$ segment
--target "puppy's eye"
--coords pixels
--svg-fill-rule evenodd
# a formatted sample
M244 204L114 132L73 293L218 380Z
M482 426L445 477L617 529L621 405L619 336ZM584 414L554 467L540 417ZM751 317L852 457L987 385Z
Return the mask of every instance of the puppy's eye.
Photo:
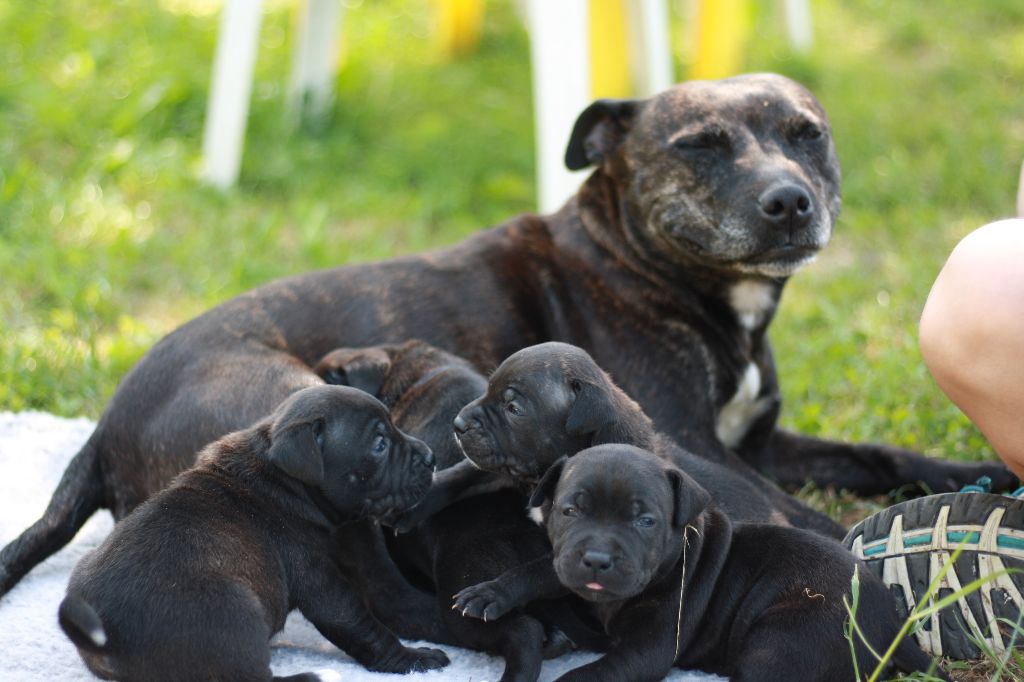
M387 452L389 445L389 440L383 436L377 436L374 441L371 449L372 454L380 456Z
M638 517L634 522L634 525L639 528L651 528L656 525L656 521L654 517L647 515Z
M562 508L563 515L570 517L575 517L579 515L579 511L577 507L573 505L567 505Z
M506 404L506 410L513 415L518 416L522 415L522 411L519 405L513 401Z

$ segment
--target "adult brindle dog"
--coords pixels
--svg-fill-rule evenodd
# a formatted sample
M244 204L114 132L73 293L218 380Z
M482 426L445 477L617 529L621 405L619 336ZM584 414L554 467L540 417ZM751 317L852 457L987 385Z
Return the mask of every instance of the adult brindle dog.
M119 519L189 465L202 445L266 416L290 393L321 381L310 366L333 348L393 343L416 337L468 359L486 370L520 348L552 339L584 347L653 420L657 428L690 450L737 467L754 466L786 486L812 481L872 494L919 481L935 491L952 490L985 474L999 487L1013 484L1003 466L939 461L885 445L854 445L807 438L776 428L781 399L766 331L787 279L828 243L839 208L840 173L826 115L817 100L799 84L778 75L758 74L712 82L687 82L645 101L596 101L578 118L565 155L569 168L597 167L572 200L553 216L521 216L448 249L384 262L316 272L276 281L234 298L180 327L156 344L123 380L90 439L70 464L43 518L0 552L0 595L29 569L65 543L95 509L108 506Z

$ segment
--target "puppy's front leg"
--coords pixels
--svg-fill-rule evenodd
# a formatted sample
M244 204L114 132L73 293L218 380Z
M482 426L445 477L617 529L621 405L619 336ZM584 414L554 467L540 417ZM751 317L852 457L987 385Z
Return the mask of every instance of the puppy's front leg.
M462 499L472 496L514 487L514 482L502 475L482 470L467 459L455 465L436 473L430 488L425 497L415 506L391 520L388 524L400 532L407 532L446 507Z
M296 572L292 593L296 606L324 637L354 658L368 669L376 672L405 673L443 668L450 662L445 653L437 649L404 647L398 638L372 615L339 571L335 570L329 556L315 557Z
M401 638L456 644L445 628L438 613L436 597L412 586L396 566L385 545L381 528L370 520L341 525L335 532L338 562L351 572L373 614L388 628ZM359 551L351 551L355 546Z
M640 603L633 603L626 606L614 617L608 630L616 644L606 655L590 663L570 671L558 678L557 682L632 682L662 680L670 671L675 661L676 653L677 612L661 598L645 599Z
M553 567L553 554L548 552L543 555L506 571L494 579L465 588L455 595L453 608L459 611L464 615L491 621L495 620L515 608L524 606L533 601L558 597L567 594L568 590L560 583Z

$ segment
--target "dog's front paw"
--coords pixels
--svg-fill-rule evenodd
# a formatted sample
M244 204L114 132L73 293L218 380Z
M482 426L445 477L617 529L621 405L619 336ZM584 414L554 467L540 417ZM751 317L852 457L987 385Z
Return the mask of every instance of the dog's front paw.
M936 460L929 461L931 465L927 471L918 472L918 479L924 486L927 493L955 492L970 484L980 484L991 489L993 493L1007 492L1016 489L1020 484L1019 479L1001 462L967 462ZM985 477L989 481L982 481Z
M421 507L417 506L409 509L403 512L381 519L381 523L391 528L397 533L407 533L413 530L429 517L423 513Z
M444 668L451 662L443 651L437 649L410 647L402 647L397 653L387 657L373 665L368 667L375 672L404 674L414 672L420 672Z
M455 601L452 608L465 616L491 621L498 619L509 611L515 606L510 597L496 579L465 588L452 597Z

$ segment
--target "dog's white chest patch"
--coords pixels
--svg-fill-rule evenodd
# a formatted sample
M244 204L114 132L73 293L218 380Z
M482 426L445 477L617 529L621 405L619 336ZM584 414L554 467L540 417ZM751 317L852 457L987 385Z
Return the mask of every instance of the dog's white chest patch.
M767 410L770 404L768 397L757 398L761 388L761 373L756 364L750 363L745 370L734 395L720 410L716 425L716 435L728 448L736 447L748 431L753 422Z
M763 282L744 280L732 286L729 292L729 303L735 312L740 323L746 330L751 330L757 327L764 321L765 317L775 306L774 292L772 286Z

